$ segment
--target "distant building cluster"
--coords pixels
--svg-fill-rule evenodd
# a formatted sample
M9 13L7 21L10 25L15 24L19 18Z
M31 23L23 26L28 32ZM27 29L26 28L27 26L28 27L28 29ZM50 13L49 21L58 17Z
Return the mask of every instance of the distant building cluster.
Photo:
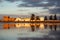
M3 21L15 21L15 18L11 18L8 16L4 16L3 19Z
M21 17L16 18L12 18L9 16L4 16L2 21L8 22L12 22L19 21L17 22L22 21L41 21L48 20L47 17L47 16L42 17L44 16L39 17L41 16L36 16L33 14L32 13L30 18L28 17L23 18ZM54 16L50 15L49 18L49 20L57 20L56 13Z
M18 21L44 21L44 17L35 16L37 17L35 19L34 14L32 14L31 18L20 18L22 17L14 18L10 18L9 16L5 16L3 17L3 21L7 21L5 22L9 21L13 21L11 22Z

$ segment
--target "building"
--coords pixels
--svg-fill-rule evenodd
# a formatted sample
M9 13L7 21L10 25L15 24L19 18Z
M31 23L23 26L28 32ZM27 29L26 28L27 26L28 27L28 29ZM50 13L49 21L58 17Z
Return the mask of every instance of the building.
M16 18L15 21L30 21L30 18Z
M30 21L30 18L24 18L25 21Z
M9 24L4 24L3 27L3 29L9 29Z
M9 18L9 22L10 21L14 22L15 20L15 18Z
M15 21L24 21L24 19L20 18L16 18Z
M4 16L3 19L3 21L9 21L10 16L9 18L9 16Z

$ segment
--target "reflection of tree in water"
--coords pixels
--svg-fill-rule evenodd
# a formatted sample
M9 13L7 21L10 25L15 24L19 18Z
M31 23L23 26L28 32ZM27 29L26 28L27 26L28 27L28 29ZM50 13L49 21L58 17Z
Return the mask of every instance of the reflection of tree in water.
M37 31L39 28L40 24L35 24Z
M54 29L56 32L57 26L57 25L54 25Z
M51 20L53 20L53 16L52 15L48 18Z
M45 26L45 29L47 29L47 25L43 25Z
M55 32L57 28L57 25L50 25L50 27L51 31L54 27Z
M60 26L59 24L59 28L60 30Z
M54 20L57 20L57 17L55 13L54 18Z
M31 24L30 27L31 25L31 30L34 31L35 31L35 25Z
M49 27L52 31L52 25L51 25Z

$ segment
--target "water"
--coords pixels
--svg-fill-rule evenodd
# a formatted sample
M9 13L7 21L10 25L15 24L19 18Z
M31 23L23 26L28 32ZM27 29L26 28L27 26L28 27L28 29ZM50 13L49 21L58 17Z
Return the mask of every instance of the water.
M54 39L56 40L57 38L60 38L60 34L59 34L60 33L60 23L0 23L0 40L35 40L36 39L37 40L37 39L39 40L42 39L42 40L46 38L46 40L48 39L48 40L51 40L51 39L53 40ZM56 33L56 35L53 35L53 32L54 34ZM58 34L57 34L58 33ZM57 35L57 36L56 36ZM40 39L39 39L40 38Z

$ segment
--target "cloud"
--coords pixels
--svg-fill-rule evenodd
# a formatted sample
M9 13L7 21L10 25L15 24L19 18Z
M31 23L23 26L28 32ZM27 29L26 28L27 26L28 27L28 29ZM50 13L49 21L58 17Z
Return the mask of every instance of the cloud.
M48 0L48 2L51 2L49 3L53 5L51 6L57 6L55 8L51 9L49 9L49 12L54 14L58 14L56 13L60 14L60 0Z
M42 6L43 7L54 6L54 5L59 6L60 5L60 1L58 0L20 0L26 3L19 4L18 7L24 6L25 7L29 7L30 4L32 5L30 7L41 7Z
M21 4L17 6L19 7L40 7L44 5L40 4L30 4L24 3L26 4Z
M60 8L56 8L48 11L50 11L50 13L57 14L57 13L60 14Z
M0 0L0 2L3 2L5 0Z
M16 2L16 1L22 1L23 2L17 5L17 7L44 7L44 9L49 9L49 11L50 13L60 13L60 8L56 8L56 7L60 7L60 0L0 0L1 3L2 1L7 1L7 2ZM49 9L49 7L56 6L55 8L52 9ZM55 8L56 8L56 9Z
M56 6L60 6L60 0L6 0L4 1L13 2L19 1L26 2L18 5L16 6L20 7L23 6L26 7L30 7L28 6L33 7L39 7L43 6L44 7L56 5ZM0 0L1 3L2 0Z
M11 2L20 1L22 0L0 0L0 2L6 1Z
M30 3L34 2L34 3L42 1L43 0L5 0L8 1L13 2L18 1L29 2Z
M2 0L0 0L1 3Z
M60 6L60 0L48 0L48 2L49 2L56 5L56 6Z
M49 2L45 3L44 4L44 0L21 0L26 3L19 4L18 7L22 7L20 6L25 7L37 7L44 6Z
M11 2L19 1L21 0L5 0Z
M32 3L38 3L44 0L22 0L23 2Z
M12 2L21 1L26 3L19 4L18 7L24 6L25 8L25 6L28 7L29 6L33 7L36 6L36 7L40 6L38 7L43 6L44 7L56 5L56 6L60 6L60 0L0 0L0 2L5 1ZM30 4L31 4L31 5L30 6Z

